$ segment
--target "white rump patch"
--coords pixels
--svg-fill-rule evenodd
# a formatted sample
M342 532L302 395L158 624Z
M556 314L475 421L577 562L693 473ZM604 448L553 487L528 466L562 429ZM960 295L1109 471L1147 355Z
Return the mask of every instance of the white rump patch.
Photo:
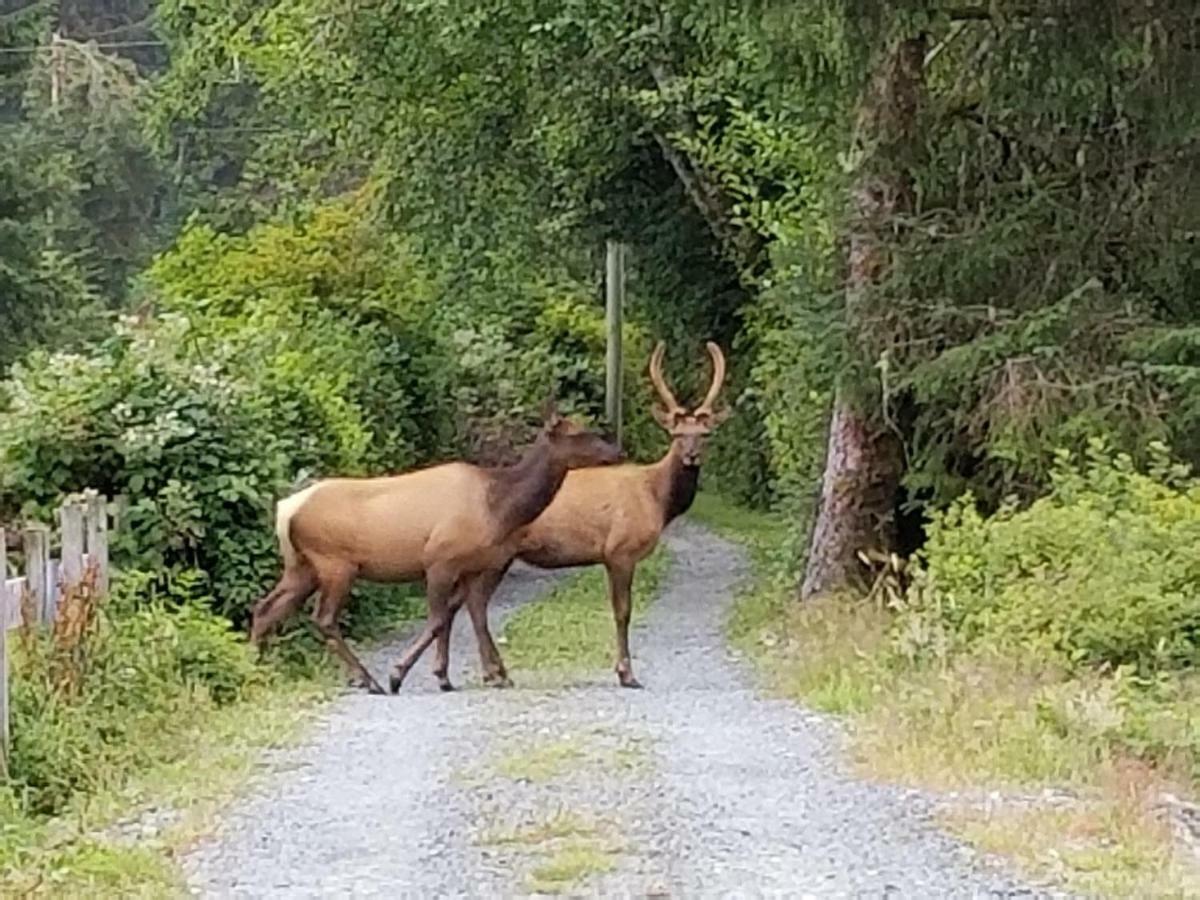
M276 533L285 566L290 567L295 561L296 553L290 537L290 525L293 517L319 487L319 483L308 487L279 501L276 508Z

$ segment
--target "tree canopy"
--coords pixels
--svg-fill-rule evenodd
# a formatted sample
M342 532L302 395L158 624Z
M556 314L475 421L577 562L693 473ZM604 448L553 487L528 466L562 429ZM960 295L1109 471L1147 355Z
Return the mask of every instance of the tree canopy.
M3 41L50 48L4 70L18 87L4 96L15 151L0 166L8 190L0 251L15 342L5 345L9 360L64 312L148 302L202 318L222 289L193 271L168 285L137 277L153 247L231 240L265 227L302 234L346 196L366 190L362 239L403 247L432 293L430 353L455 346L434 391L469 400L473 425L437 424L450 443L484 446L553 382L599 412L598 350L601 249L607 237L632 246L630 327L637 338L664 337L684 389L703 378L698 348L710 337L729 347L737 415L723 428L706 472L725 489L754 502L787 508L803 533L818 499L831 404L860 416L862 453L896 457L878 470L880 491L860 512L883 541L919 542L919 520L969 489L990 507L1012 493L1029 500L1045 489L1056 451L1102 434L1136 455L1163 438L1187 461L1200 454L1194 363L1197 271L1197 12L1189 2L1048 0L981 4L839 0L746 3L392 0L364 9L308 0L218 4L168 0L150 5L36 4L4 21ZM318 302L350 312L368 296L315 269L309 285ZM163 47L106 50L86 38L114 30ZM46 68L54 58L66 71L58 106L46 102ZM908 88L896 93L897 53L909 52ZM234 318L261 316L259 286ZM655 431L638 425L634 447L650 451ZM57 51L47 41L52 21L63 35Z

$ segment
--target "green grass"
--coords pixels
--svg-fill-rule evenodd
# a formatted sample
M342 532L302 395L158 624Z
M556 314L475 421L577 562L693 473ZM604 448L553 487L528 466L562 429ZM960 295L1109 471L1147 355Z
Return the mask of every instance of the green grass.
M75 792L62 811L51 817L30 814L14 791L0 786L0 896L177 897L187 894L174 858L210 826L213 818L261 768L262 750L297 740L320 706L333 697L344 680L343 672L321 647L303 649L302 633L292 647L275 648L273 665L263 666L240 700L218 707L201 693L166 719L161 714L136 731L138 767L132 771L120 756L114 764L100 752L88 764L99 767L92 789ZM145 810L173 812L165 823L153 817L147 821L156 829L134 840L124 833L124 823L136 823ZM395 623L395 614L389 620L376 615L374 624Z
M781 577L780 553L790 532L778 518L735 508L718 498L704 497L697 505L698 517L725 536L742 542L752 551L753 575L727 621L729 638L754 661L766 690L823 711L846 716L851 726L853 763L864 776L928 787L1020 793L1047 786L1067 787L1087 802L1066 808L1035 804L987 810L965 803L946 812L943 825L983 849L1006 856L1030 875L1055 879L1078 891L1101 896L1193 896L1200 892L1200 870L1175 851L1154 799L1162 792L1194 793L1196 774L1187 760L1157 759L1148 765L1134 758L1153 736L1170 745L1169 734L1200 727L1200 678L1177 678L1169 694L1160 699L1126 691L1112 677L1071 675L1040 659L991 653L958 654L934 663L912 663L892 652L891 613L852 596L801 605L795 599L793 577Z
M615 655L615 633L604 568L596 565L566 580L542 598L519 609L507 621L503 634L505 660L511 668L521 670L577 671L596 670L612 667ZM669 563L669 552L661 543L652 554L638 566L634 576L632 621L636 625L654 599Z
M562 740L523 746L502 755L494 763L495 770L505 778L535 782L546 782L562 776L581 766L587 758L586 747L578 740Z
M524 879L526 891L542 894L557 894L579 888L586 879L613 869L625 848L615 825L562 808L551 812L539 814L515 827L487 830L476 839L476 843L506 855L514 868L526 870Z
M511 846L536 849L567 838L582 839L594 837L600 833L599 825L574 812L563 810L558 810L542 819L514 828L487 831L475 842L485 846Z
M751 547L768 547L782 540L787 524L783 518L773 513L749 509L732 502L717 494L699 492L688 515L723 535Z
M591 778L612 776L615 771L639 769L647 763L645 741L620 730L601 726L591 727L546 743L526 740L510 743L461 782L474 788L495 784L497 776L530 784L541 801L532 812L518 813L518 824L485 825L475 842L494 849L515 872L524 872L525 889L534 893L555 894L577 890L586 879L614 868L625 847L618 824L591 814L563 808L564 780L577 775ZM498 818L508 821L514 812L507 804L495 811ZM486 813L476 817L485 821L491 817ZM547 799L554 805L544 812Z
M535 893L557 894L576 886L586 878L612 870L615 866L617 852L595 841L572 841L557 848L531 870L528 880L529 889Z
M0 823L0 896L180 897L183 883L171 858L208 827L212 816L259 768L260 750L293 740L335 683L329 680L265 685L237 703L200 715L185 728L161 736L161 762L128 780L119 789L78 797L64 813L51 819L34 819L11 807ZM161 834L138 844L127 844L106 832L116 823L135 816L139 810L169 808L179 813Z

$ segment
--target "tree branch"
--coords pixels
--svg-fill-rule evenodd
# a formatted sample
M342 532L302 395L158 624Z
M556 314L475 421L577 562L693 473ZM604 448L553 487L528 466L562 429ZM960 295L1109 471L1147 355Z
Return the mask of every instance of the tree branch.
M1041 15L1047 18L1054 18L1049 12L1041 12L1033 7L1022 7L1006 11L1002 14L998 14L990 5L970 5L968 6L948 7L938 10L950 19L956 21L991 21L1032 18Z
M763 240L755 231L732 223L729 199L722 188L705 174L689 153L672 143L666 134L656 128L651 128L651 132L665 159L675 172L685 191L705 220L721 248L737 264L741 278L753 275L761 263ZM660 62L649 62L648 69L660 94L666 99L671 77ZM676 114L676 127L682 132L690 132L691 128L681 115Z

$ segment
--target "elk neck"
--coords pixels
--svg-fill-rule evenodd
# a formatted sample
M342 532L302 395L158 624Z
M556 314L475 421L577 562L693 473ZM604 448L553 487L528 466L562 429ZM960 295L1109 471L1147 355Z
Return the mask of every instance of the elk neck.
M490 470L492 482L488 493L489 505L502 532L508 533L532 522L548 507L561 487L568 471L564 463L554 458L547 438L543 434L529 447L518 461L512 465Z
M684 464L678 445L673 441L667 454L658 464L656 494L663 510L663 527L689 510L693 502L697 490L700 470L699 466L689 466Z

